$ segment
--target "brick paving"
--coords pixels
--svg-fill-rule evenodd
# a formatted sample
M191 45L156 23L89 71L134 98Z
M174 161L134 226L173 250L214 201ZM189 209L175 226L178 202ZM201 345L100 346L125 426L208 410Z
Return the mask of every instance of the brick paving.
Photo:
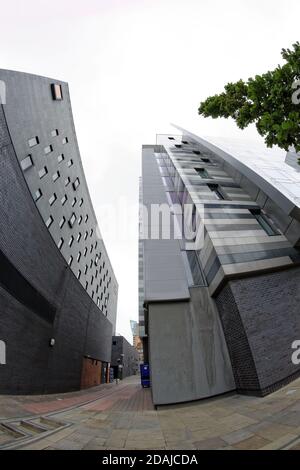
M11 416L13 403L18 405L14 412L30 413L52 413L52 418L72 424L71 426L32 443L27 443L24 448L29 449L174 449L182 450L193 449L300 449L300 378L272 395L262 398L228 394L216 398L184 404L154 408L151 399L151 390L141 388L138 376L125 379L119 385L113 384L97 387L90 390L63 395L49 397L5 397L8 413ZM5 411L5 407L0 396L0 408L2 416Z

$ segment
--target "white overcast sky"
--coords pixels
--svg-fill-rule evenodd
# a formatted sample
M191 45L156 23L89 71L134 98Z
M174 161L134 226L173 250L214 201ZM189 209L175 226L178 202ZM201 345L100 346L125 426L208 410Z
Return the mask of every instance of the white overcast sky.
M129 319L137 319L137 235L120 233L118 237L111 237L101 216L101 205L111 203L117 206L121 200L134 204L138 197L138 178L140 174L141 145L155 143L155 134L171 132L169 123L174 122L200 135L257 138L254 128L240 132L231 121L200 118L197 113L198 103L208 96L222 91L225 83L262 73L282 62L280 52L283 47L289 47L299 38L300 22L300 2L296 0L111 0L0 0L1 29L0 52L0 68L24 71L63 80L69 83L73 110L80 150L92 198L107 249L119 283L119 301L117 331L131 340ZM137 226L137 218L131 223Z

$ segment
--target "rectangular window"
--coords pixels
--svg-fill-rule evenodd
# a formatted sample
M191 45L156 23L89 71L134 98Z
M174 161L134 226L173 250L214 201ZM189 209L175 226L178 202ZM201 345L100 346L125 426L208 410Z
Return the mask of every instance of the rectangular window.
M61 249L64 243L64 239L62 238L60 238L60 239L57 246L58 246L59 249Z
M51 84L51 88L52 96L53 100L56 100L61 101L63 98L62 92L62 88L60 84L56 83L52 83L54 84Z
M53 218L52 216L48 216L50 217L46 220L46 225L48 229L52 224L53 222Z
M58 129L55 129L51 131L51 136L54 137L58 136L59 134L59 133Z
M170 137L169 135L168 139L171 140L175 140L174 137Z
M39 144L39 139L36 135L36 137L33 137L28 140L28 143L29 147L33 147Z
M93 229L91 229L90 232L90 237L92 237L93 233Z
M84 270L85 276L87 274L88 270L88 265L85 266L85 272Z
M189 143L187 141L183 140L182 139L182 143L187 145Z
M66 137L62 139L62 144L67 144L68 142L68 138Z
M63 205L67 202L68 198L67 195L64 195L61 200L61 204Z
M195 168L196 171L201 178L206 179L210 179L210 177L206 169L202 168Z
M79 204L80 208L82 206L84 201L83 202L83 198L81 198Z
M93 244L91 244L90 251L91 254L93 251Z
M81 258L81 252L79 252L77 258L77 262L79 262Z
M180 144L175 144L176 149L177 148L181 148L183 146Z
M84 236L84 240L86 240L88 236L88 232L86 231Z
M64 225L66 221L65 217L62 217L61 221L60 219L59 227L62 228Z
M87 291L88 287L88 281L86 281L85 288Z
M79 231L77 238L77 242L79 242L81 239L82 235Z
M216 198L220 200L224 200L225 198L225 197L222 192L219 185L215 184L207 184L208 188L215 194Z
M74 198L71 205L72 205L73 208L76 204L77 200L78 199Z
M78 220L78 224L80 225L81 224L83 219L81 215Z
M68 263L70 267L71 266L73 262L73 256L70 256Z
M81 270L79 270L77 275L77 279L80 280L81 276Z
M88 249L86 248L88 247L85 247L84 252L84 256L86 257Z
M50 197L49 202L50 206L52 206L55 202L57 199L57 197L55 193Z
M70 177L69 177L65 179L65 186L67 187L70 183L71 182Z
M64 159L64 157L65 159L64 154L60 154L58 157L58 162L61 163Z
M54 173L52 178L55 183L59 178L60 176L60 172L58 171L55 173Z
M37 202L42 196L42 191L39 189L35 192L34 197L35 201Z
M44 152L46 155L52 152L53 152L53 148L52 145L48 145L50 146L47 146L44 148Z
M41 180L46 174L47 176L48 171L46 166L42 168L38 173L38 174Z
M210 160L207 158L201 158L201 160L205 163L210 163Z
M200 151L198 150L193 150L193 153L197 155L200 155Z
M88 215L86 215L85 218L85 224L88 220Z
M274 236L279 234L279 233L272 225L267 218L261 211L260 209L251 209L250 211L252 215L256 218L257 221L266 233L270 236Z
M76 213L73 213L70 218L68 222L69 226L72 228L77 218L75 214Z
M72 246L74 241L74 237L72 235L69 241L69 247L71 247Z
M67 166L70 167L73 165L73 160L71 159L67 162Z
M21 161L21 167L23 171L25 171L31 167L32 165L33 167L33 162L31 156L32 155L29 155Z
M73 183L73 189L76 190L80 184L80 181L78 177L77 177Z

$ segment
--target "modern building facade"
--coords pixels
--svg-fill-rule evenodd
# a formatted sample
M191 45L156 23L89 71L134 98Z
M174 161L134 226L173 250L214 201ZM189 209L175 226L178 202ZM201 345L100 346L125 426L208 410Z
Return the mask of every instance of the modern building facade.
M0 195L1 199L0 238L1 275L0 284L0 340L6 344L6 365L1 365L0 384L0 393L40 393L63 392L93 385L105 381L111 357L111 338L115 332L118 285L99 230L85 178L74 127L68 85L64 82L29 74L0 70L0 80L5 86L5 99L0 107Z
M265 395L279 388L300 375L300 366L292 363L292 343L300 337L300 252L300 174L284 163L284 157L273 150L251 147L230 143L207 141L179 127L180 135L158 135L156 145L143 145L141 198L143 205L139 245L140 255L140 320L146 323L140 333L148 347L153 398L155 404L175 403L204 398L235 390L242 394ZM169 223L163 219L157 220L151 211L155 205L169 206L171 237L167 238L161 235ZM178 237L181 230L185 206L191 208L190 225L196 235L188 240Z
M130 322L133 338L133 345L136 350L137 350L138 354L139 365L140 364L144 363L143 346L142 341L139 335L139 324L137 321L131 320Z
M123 379L129 376L137 374L139 369L139 361L138 352L135 347L130 344L123 336L113 336L112 341L112 353L111 366L114 370L114 377L117 378Z

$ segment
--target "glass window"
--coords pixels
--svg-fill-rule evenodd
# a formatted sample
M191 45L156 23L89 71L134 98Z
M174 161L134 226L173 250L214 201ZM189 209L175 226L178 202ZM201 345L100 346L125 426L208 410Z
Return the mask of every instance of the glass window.
M39 139L36 135L36 137L33 137L28 140L28 143L29 147L33 147L39 144Z
M61 204L63 205L67 202L68 198L67 195L64 195L61 200Z
M41 180L48 172L47 168L46 166L42 168L38 173L38 174Z
M74 237L72 235L69 241L69 247L71 247L72 246L74 241Z
M88 220L88 215L86 215L85 218L85 224Z
M61 249L64 243L64 239L62 238L60 238L60 239L57 246L58 246L59 249Z
M83 218L81 215L78 220L78 221L79 226L82 222Z
M59 133L58 129L55 129L51 131L51 136L54 137L59 135Z
M62 217L62 218L59 223L59 227L62 228L64 225L66 221L65 217Z
M72 201L72 204L71 204L73 208L75 206L77 201L76 196Z
M84 240L86 240L88 236L88 232L86 231L84 236Z
M58 162L61 163L64 159L64 157L65 159L64 154L60 154L58 157Z
M83 198L81 198L79 204L80 208L82 206L84 201L83 202Z
M59 178L60 176L60 172L58 171L54 173L52 178L55 183Z
M79 231L77 238L77 242L79 242L82 236L82 235Z
M34 197L35 201L38 201L42 196L42 191L39 189L35 192Z
M80 184L80 181L78 177L77 177L73 183L73 189L76 190Z
M254 210L249 210L266 233L270 236L278 235L279 233L272 225L265 215L259 210L252 209Z
M75 214L76 213L73 213L70 218L68 222L70 227L72 228L77 218Z
M50 197L49 202L50 206L52 206L55 202L57 199L57 197L55 193Z
M60 84L56 83L52 83L51 86L52 96L53 100L56 100L61 101L63 98L62 92L62 88Z
M63 137L62 144L67 144L68 143L68 139L66 136L64 139Z
M88 264L87 266L86 264L84 273L87 274L88 270Z
M206 169L202 168L195 168L196 171L201 178L206 179L210 179L210 177Z
M78 263L79 262L81 258L81 252L79 252L77 258Z
M52 145L48 145L50 146L46 146L44 149L44 153L47 154L51 153L53 150L53 149Z
M197 155L200 155L200 151L198 150L193 150L193 153Z
M217 199L224 200L225 198L219 185L213 184L207 184L208 188L214 193Z
M28 169L32 166L33 166L33 163L31 155L29 155L21 161L21 167L23 171L24 171Z
M80 280L81 276L81 270L79 270L77 275L77 279Z
M73 256L70 256L68 263L70 267L71 266L73 262Z
M70 177L69 177L65 179L65 186L67 187L70 183L71 179L70 181Z
M48 229L52 224L53 222L53 218L52 216L48 216L50 217L46 220L46 225Z
M73 160L71 159L67 162L67 166L70 167L73 165Z

